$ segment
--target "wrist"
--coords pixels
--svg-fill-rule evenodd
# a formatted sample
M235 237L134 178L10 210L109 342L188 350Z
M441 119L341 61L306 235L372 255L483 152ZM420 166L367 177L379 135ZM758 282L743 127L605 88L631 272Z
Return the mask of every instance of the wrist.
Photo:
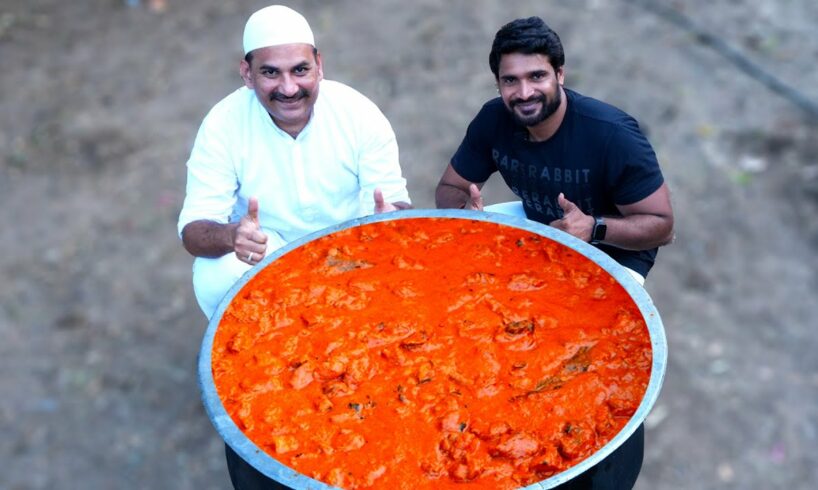
M225 244L231 251L235 250L235 245L239 227L239 223L226 223L225 226L227 232L226 235L227 240Z

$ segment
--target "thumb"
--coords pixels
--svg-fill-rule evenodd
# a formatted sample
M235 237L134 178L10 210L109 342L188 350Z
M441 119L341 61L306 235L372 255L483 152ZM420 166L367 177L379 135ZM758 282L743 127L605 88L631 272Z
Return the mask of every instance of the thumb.
M259 224L258 214L259 208L258 200L255 196L248 199L248 206L247 215L255 224Z
M483 201L481 193L477 185L472 183L469 187L470 201L472 208L473 209L481 211L483 210Z
M563 193L560 193L558 197L558 203L562 209L565 215L578 209L576 205L565 197Z
M389 203L385 201L382 191L378 188L376 188L373 193L374 199L374 210L375 214L385 213L395 211L399 210L393 203Z
M380 188L376 188L374 191L374 195L375 211L377 213L382 212L385 207L384 199L383 194Z

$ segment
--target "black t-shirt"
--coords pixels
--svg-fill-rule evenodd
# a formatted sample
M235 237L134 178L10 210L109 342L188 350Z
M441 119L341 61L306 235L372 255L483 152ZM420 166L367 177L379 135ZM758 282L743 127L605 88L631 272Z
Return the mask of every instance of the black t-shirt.
M655 192L665 182L654 152L635 119L613 106L565 88L568 103L564 119L556 133L544 142L529 142L527 128L516 123L499 97L487 102L468 127L466 136L450 162L460 176L472 182L484 182L498 170L508 186L521 200L528 218L546 224L563 216L557 200L560 191L589 216L620 215L616 206L635 203ZM631 251L603 244L598 247L623 265L646 276L654 262L657 250Z

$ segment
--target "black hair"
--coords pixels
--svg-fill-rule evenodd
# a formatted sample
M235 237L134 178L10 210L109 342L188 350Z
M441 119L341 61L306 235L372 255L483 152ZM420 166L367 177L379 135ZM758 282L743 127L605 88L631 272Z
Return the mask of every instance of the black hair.
M489 56L489 64L495 78L499 78L499 66L502 55L511 53L532 54L541 54L548 57L555 72L564 65L565 60L563 48L560 38L541 18L532 15L532 17L517 19L506 24L496 33Z

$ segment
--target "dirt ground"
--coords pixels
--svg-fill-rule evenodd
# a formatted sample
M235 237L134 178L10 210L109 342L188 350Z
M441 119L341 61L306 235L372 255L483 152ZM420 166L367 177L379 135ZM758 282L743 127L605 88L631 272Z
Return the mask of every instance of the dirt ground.
M647 422L646 457L637 489L813 489L818 481L818 337L815 333L818 229L818 127L805 102L818 103L818 4L813 0L672 1L667 4L704 31L696 33L674 18L634 0L447 0L340 0L291 2L310 19L325 60L325 76L349 83L377 102L392 122L401 146L401 159L416 207L433 207L433 187L471 118L495 89L486 61L491 39L501 24L519 16L540 15L558 31L567 49L567 85L625 109L646 127L672 190L677 219L677 241L661 251L647 286L662 316L669 342L669 366L662 394ZM0 7L0 270L0 489L229 489L221 441L202 410L194 364L206 323L192 298L189 257L174 233L184 192L185 161L201 118L216 101L238 86L241 29L248 14L266 3L255 0L166 0L164 9L151 8L148 0L3 0ZM509 199L498 178L488 186L487 202ZM804 98L799 105L782 87L772 88L761 76L773 76ZM741 57L731 59L718 50L722 41ZM744 60L762 71L753 75Z

